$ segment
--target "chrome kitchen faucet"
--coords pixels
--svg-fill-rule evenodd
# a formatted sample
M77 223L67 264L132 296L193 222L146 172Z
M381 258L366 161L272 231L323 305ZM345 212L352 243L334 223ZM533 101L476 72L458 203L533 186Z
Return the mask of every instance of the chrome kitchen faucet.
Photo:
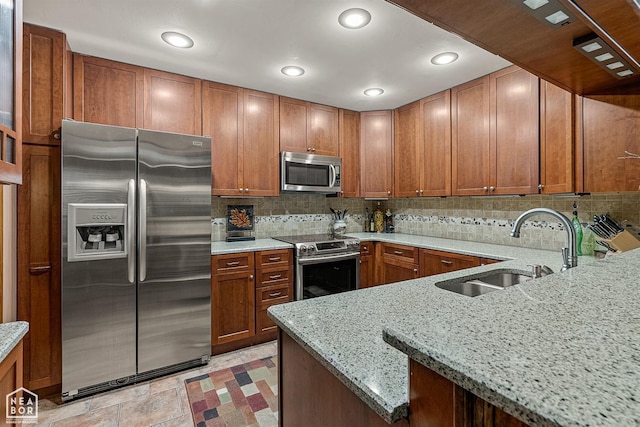
M556 210L545 208L535 208L524 212L515 220L509 236L516 238L520 238L520 229L525 220L532 216L539 214L548 214L560 220L564 227L567 233L568 243L568 248L566 247L562 248L563 265L561 271L577 266L578 262L576 239L576 232L570 220L564 215Z

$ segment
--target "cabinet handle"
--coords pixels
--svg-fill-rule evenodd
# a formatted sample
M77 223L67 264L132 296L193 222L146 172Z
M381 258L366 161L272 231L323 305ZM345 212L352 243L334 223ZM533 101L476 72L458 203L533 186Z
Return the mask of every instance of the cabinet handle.
M488 187L486 186L485 186L481 189L485 192L489 191L488 190Z
M276 262L281 260L281 257L272 257L268 259L270 260L268 261L272 262Z
M543 184L539 184L538 187L539 190L543 190L544 189L544 185Z
M452 261L442 260L441 259L441 263L445 265L452 265L453 263Z
M401 251L394 251L394 254L399 255L403 255L403 252Z
M47 272L52 270L52 266L50 265L46 265L48 266L44 266L30 267L28 272L36 274Z
M241 263L238 261L234 261L232 262L227 262L226 265L230 267L239 265Z
M272 298L274 298L282 295L282 292L274 292L269 294L269 296Z
M495 191L495 187L494 186L490 186L489 189L490 193L491 192Z
M279 274L270 276L268 277L272 280L274 280L282 278L282 274Z

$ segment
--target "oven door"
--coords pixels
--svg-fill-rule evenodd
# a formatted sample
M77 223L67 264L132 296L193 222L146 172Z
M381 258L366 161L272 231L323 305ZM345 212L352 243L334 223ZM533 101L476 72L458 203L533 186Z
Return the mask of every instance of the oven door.
M358 289L360 282L360 253L355 253L331 255L308 258L298 259L296 265L296 299L298 300L311 298L343 292Z

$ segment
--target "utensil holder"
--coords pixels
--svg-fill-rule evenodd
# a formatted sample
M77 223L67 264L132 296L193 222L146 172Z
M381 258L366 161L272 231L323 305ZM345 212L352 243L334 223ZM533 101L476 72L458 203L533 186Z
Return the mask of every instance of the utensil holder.
M336 236L341 236L345 234L346 232L346 225L345 221L340 219L336 219L333 224L333 235Z
M625 252L633 249L640 248L640 241L632 234L628 231L624 230L611 239L600 239L607 243L618 252Z

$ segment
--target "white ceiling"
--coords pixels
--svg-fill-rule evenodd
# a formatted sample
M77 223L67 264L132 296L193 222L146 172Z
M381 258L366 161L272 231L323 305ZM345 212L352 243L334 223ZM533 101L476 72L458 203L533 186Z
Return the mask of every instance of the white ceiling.
M508 66L508 62L426 22L383 0L24 0L24 21L60 30L66 33L71 49L76 52L263 91L359 111L391 109ZM344 29L336 20L342 11L353 7L365 8L373 15L369 25L359 30ZM159 36L163 31L178 31L188 35L196 42L192 49L174 48L164 43ZM429 58L442 51L455 51L461 56L457 62L443 66L432 65ZM307 71L302 77L286 77L279 70L286 65L300 65ZM363 90L370 87L382 87L386 92L380 97L365 97Z

